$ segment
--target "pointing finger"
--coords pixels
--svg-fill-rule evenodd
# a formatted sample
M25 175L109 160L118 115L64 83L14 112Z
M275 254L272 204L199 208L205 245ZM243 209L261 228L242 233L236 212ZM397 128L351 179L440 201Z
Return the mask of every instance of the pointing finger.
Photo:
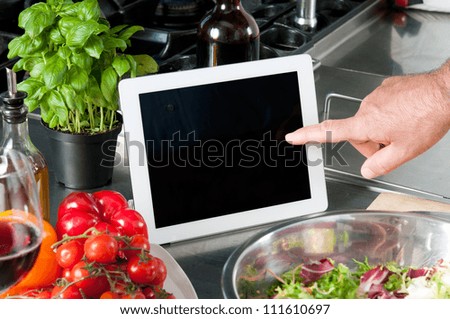
M329 142L334 143L346 140L354 140L359 141L362 135L358 137L356 123L352 118L337 120L328 120L324 121L319 124L309 126L301 128L285 136L286 141L295 145L304 144L311 142L327 143Z

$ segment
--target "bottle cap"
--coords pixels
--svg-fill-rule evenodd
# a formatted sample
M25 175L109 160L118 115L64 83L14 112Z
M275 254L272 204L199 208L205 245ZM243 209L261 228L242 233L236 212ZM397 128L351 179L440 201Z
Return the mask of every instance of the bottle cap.
M16 74L12 69L6 68L7 76L8 91L4 92L0 95L1 100L3 101L3 105L1 110L5 121L9 123L20 123L26 120L26 116L28 112L27 108L24 104L24 100L27 96L27 93L22 91L17 91L17 83Z

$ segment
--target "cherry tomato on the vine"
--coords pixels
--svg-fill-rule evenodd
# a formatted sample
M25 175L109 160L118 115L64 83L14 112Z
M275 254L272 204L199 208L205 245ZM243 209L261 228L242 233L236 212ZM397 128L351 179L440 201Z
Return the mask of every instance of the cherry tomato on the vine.
M71 269L69 268L65 268L67 269L63 269L62 274L62 278L66 280L68 282L72 282L71 271Z
M140 291L136 291L138 292L129 293L125 293L127 294L122 295L121 299L146 299L145 295Z
M74 285L69 285L71 286L55 286L52 291L51 294L51 298L62 299L81 299L83 298L79 288Z
M64 243L59 246L56 251L56 259L59 265L63 268L71 268L83 258L84 254L84 250L83 246L79 241L75 240L71 240Z
M154 279L156 275L156 270L159 265L155 258L149 254L144 255L146 256L135 256L131 258L128 262L127 268L127 272L131 280L135 283L139 284L150 285Z
M80 288L85 295L90 298L99 298L103 292L109 290L109 283L105 275L99 274L95 274L90 272L91 265L83 261L81 261L72 268L71 275L73 281L78 288Z
M151 282L150 283L150 284L155 286L162 287L166 279L167 275L167 269L165 263L161 259L157 257L153 257L154 261L155 264L156 262L155 272L155 276Z
M119 299L122 297L119 294L111 291L105 291L100 297L100 299Z
M117 240L111 236L106 234L100 234L91 236L85 241L84 248L85 254L88 260L93 261L100 263L107 264L115 262L118 254L119 246Z
M125 255L125 256L128 260L132 258L132 257L142 253L143 251L146 252L150 252L150 243L146 236L141 234L137 234L133 236L132 236L130 241L129 243L123 251Z
M50 290L43 290L36 294L37 295L33 298L38 299L50 299L52 297L51 292Z

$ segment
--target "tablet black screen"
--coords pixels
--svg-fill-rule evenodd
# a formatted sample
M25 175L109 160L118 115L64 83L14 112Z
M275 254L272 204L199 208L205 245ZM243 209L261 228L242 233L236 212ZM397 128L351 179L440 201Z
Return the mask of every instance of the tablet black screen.
M299 85L296 71L271 75L141 94L140 102L150 183L156 228L168 226L312 198L304 146L293 146L284 141L285 134L302 126Z

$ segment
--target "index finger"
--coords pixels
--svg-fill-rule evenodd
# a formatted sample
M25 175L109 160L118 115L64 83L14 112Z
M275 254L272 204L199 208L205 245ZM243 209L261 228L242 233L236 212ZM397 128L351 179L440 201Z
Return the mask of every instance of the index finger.
M361 139L362 134L357 134L356 131L357 123L351 118L339 120L328 120L324 121L319 124L304 127L286 135L285 138L287 142L294 145L305 144L309 142L328 143L334 143L349 140L354 140L358 141L363 139Z

